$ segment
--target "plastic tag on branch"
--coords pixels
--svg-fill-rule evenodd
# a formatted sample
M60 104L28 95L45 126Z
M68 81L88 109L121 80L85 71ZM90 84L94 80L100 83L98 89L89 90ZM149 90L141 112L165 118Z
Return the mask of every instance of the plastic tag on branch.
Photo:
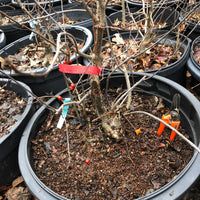
M63 125L67 115L69 107L69 105L65 105L67 106L64 106L63 110L60 116L57 126L57 128L61 129ZM69 98L65 98L63 102L66 103L70 102L72 100Z
M101 67L93 66L87 66L71 65L63 64L59 64L59 71L64 73L75 74L87 74L100 75L102 70L102 68Z
M34 20L29 22L30 27L34 30L35 28L35 26L37 22ZM32 40L33 36L34 36L34 32L31 32L30 37L29 35L29 40Z

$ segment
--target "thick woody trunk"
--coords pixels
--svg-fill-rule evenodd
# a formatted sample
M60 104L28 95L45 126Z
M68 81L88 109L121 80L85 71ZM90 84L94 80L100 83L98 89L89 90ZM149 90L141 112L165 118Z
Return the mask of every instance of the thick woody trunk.
M120 139L119 135L122 131L121 130L121 124L119 119L117 115L113 113L114 114L105 115L107 111L103 104L102 95L100 85L99 76L97 75L92 75L91 78L90 82L91 88L91 93L92 97L96 110L98 116L101 117L102 123L102 127L105 133L115 139L118 140ZM105 19L106 13L105 15L106 4L101 1L97 1L97 12L98 20L99 20L95 25L95 43L94 48L95 58L94 62L97 66L101 66L102 64L102 57L101 53L102 49L102 44L104 29L105 22L106 18Z

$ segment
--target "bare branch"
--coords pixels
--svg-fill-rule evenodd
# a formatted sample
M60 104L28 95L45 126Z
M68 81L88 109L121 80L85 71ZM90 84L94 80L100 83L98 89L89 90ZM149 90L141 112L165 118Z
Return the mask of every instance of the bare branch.
M58 114L63 110L64 106L76 104L79 105L80 104L91 94L90 91L84 95L79 101L73 101L66 103L62 104L56 111L56 114Z

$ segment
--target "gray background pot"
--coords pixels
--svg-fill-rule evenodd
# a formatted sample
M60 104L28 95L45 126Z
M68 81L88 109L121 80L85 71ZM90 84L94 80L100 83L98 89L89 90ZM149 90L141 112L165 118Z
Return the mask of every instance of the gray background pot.
M191 40L185 36L180 34L180 50L182 53L182 55L180 59L173 63L167 66L163 67L162 67L160 71L156 70L152 70L146 72L148 73L156 73L156 74L170 79L184 86L186 82L186 72L187 68L186 63L189 56ZM176 46L176 33L172 32L167 36L167 40L163 39L162 39L160 43L164 42L164 44ZM132 33L126 32L121 33L121 35L124 40L130 38L130 34L136 40L141 40L141 37L134 32ZM158 32L158 36L160 36L165 33L166 33L166 31L160 30ZM89 60L85 59L83 61L85 66L89 64ZM108 73L112 70L104 69L105 74L106 73ZM104 38L104 45L108 40L108 38ZM111 37L112 38L114 35L111 36Z
M37 77L25 76L20 74L14 73L10 73L9 71L5 71L6 73L10 75L17 80L21 81L27 84L32 90L36 95L41 96L46 94L47 93L51 93L55 94L65 88L66 88L66 84L63 75L59 70L58 68L59 68L58 64L56 65L55 65L53 69L47 77ZM83 27L75 26L71 26L65 25L67 26L64 26L66 31L72 34L77 40L77 42L81 42L85 41L85 43L81 49L79 51L86 52L92 43L93 38L91 32L87 29ZM20 48L22 48L29 44L35 42L31 40L30 40L28 35L4 47L0 52L0 56L4 58L8 56L9 55L13 55ZM77 81L79 77L78 75L68 74L67 73L68 78L69 76L73 82ZM46 67L41 69L36 70L32 71L34 72L40 73L46 71ZM53 31L54 39L57 35L57 31L58 33L59 31L58 27ZM77 56L73 55L69 58L75 63L76 57ZM0 76L4 76L6 75L0 74ZM78 56L77 54L78 58L80 58L79 54Z
M70 19L75 21L75 23L70 25L77 26L80 26L88 28L91 32L92 30L92 20L86 11L81 6L76 3L70 3L72 4L67 4L63 6L64 13L64 15L68 17ZM49 13L55 13L55 14L51 16L58 22L60 22L61 25L62 23L62 15L63 13L59 13L59 11L63 11L62 10L61 6L56 6L58 7L54 7L53 10L50 10ZM51 18L45 18L47 21L50 20L54 23ZM54 12L56 11L57 13ZM65 25L67 25L66 23ZM67 24L69 25L71 24Z
M176 7L177 4L179 4L179 7L185 6L185 3L180 0L171 0L167 1L161 1L158 3L154 3L154 6L157 7L166 7L170 6L172 7ZM135 0L126 0L126 1L130 7L134 7L136 6L141 8L142 7L142 3L134 1Z
M158 76L156 76L139 85L140 91L149 94L155 95L163 98L164 102L168 105L171 105L172 97L175 93L179 93L181 96L181 101L180 110L182 122L182 126L186 129L192 138L194 143L199 146L200 138L198 133L200 128L200 104L198 100L188 91L184 88L178 84L168 79ZM32 118L27 126L20 143L19 152L19 160L20 170L25 181L30 190L37 199L44 200L54 200L56 199L63 200L67 198L62 197L51 190L42 183L38 178L34 172L31 166L31 156L30 143L34 136L37 132L44 121L46 116L49 111L43 105L35 114ZM198 178L200 173L199 169L200 155L194 152L193 157L181 173L170 182L158 190L146 196L138 199L142 200L146 199L163 200L172 200L180 198L192 185ZM126 85L124 77L120 75L116 75L110 79L109 86L116 88ZM134 80L135 82L140 79L144 75L151 77L151 74L138 73L134 75ZM54 98L50 99L48 103L57 107L60 105L60 101ZM66 89L58 94L64 97L68 96ZM105 79L102 83L102 87L105 87L106 82Z
M6 44L6 37L3 31L3 30L0 29L0 49L2 49Z
M190 38L192 40L196 40L194 39L200 35L200 25L189 21L186 21L185 29L184 34ZM182 21L185 15L189 12L194 8L197 6L198 6L197 12L200 13L200 3L196 3L198 4L194 4L190 5L181 11L180 14L179 20Z
M193 53L196 46L200 47L200 36L196 38L192 43L190 52L190 56L187 62L187 65L188 69L192 76L191 85L194 86L198 84L199 84L200 81L200 65L195 59ZM200 85L196 86L198 87L195 87L195 91L199 94L200 94Z
M24 28L18 24L13 22L13 23L11 22L10 24L6 25L0 25L0 29L3 30L6 36L6 44L9 44L20 38L30 34L31 32L28 30ZM7 10L2 11L4 12L9 16L15 19L15 16L24 15L24 12L20 9L15 9L11 8ZM21 22L25 23L23 24L29 27L29 24L25 21L24 20L19 23L23 23ZM28 18L27 19L28 21Z
M14 91L15 92L21 95L27 102L25 109L20 118L13 126L10 130L9 132L10 133L5 135L0 138L0 186L7 185L5 184L10 184L13 180L15 178L20 175L18 164L18 148L22 133L23 133L24 129L35 110L35 108L33 104L33 99L30 94L29 91L31 91L29 87L23 83L19 82L15 82L8 79L0 78L0 86L7 84L5 88L5 89ZM23 87L20 86L22 85Z
M171 8L167 8L161 7L163 8L156 8L153 13L153 15L152 17L154 22L158 22L167 23L165 27L161 28L157 28L156 30L170 30L173 25L175 25L178 20L178 13L175 9ZM130 12L132 16L130 17L128 10L126 10L126 19L128 20L132 20L132 18L133 17L134 18L136 22L143 20L144 20L144 16L142 13L141 9L138 8L138 7L134 7L130 9ZM119 11L109 15L108 20L108 26L112 26L112 23L117 19L121 20L122 18L122 11ZM129 31L130 32L129 30L124 30L119 28L115 30L115 29L110 28L110 34L113 34L117 32L125 32ZM131 32L135 32L139 30L137 30L131 30Z
M49 5L53 6L61 4L61 0L43 0L45 1L40 1L39 4L44 7L44 6L48 6ZM34 0L21 0L23 4L23 6L28 7L26 8L31 8L36 5L35 4ZM20 7L16 0L11 0L12 5L16 7ZM63 3L68 3L68 0L63 0Z

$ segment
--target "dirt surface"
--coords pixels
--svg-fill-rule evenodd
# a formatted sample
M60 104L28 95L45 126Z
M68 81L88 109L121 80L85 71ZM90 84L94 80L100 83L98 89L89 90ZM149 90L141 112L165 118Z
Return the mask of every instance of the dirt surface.
M8 134L10 129L12 128L16 121L20 119L20 117L24 110L26 106L26 103L21 96L17 95L16 94L16 93L10 90L6 90L2 87L0 87L0 108L1 112L0 125L0 137L1 137L6 134Z
M142 114L133 115L127 110L123 109L122 121L124 129L123 135L123 139L117 143L105 135L101 130L100 125L98 120L93 122L96 117L90 101L88 105L86 103L87 117L91 123L86 122L83 126L77 120L73 119L68 120L69 125L65 126L60 130L56 128L59 116L53 118L51 113L34 140L32 141L33 149L33 166L37 175L40 179L46 185L61 195L73 199L131 199L141 197L158 189L172 180L186 166L192 155L192 150L180 137L176 137L172 142L169 139L171 132L167 128L161 136L156 135L159 126L158 122ZM161 100L155 100L155 97L140 95L136 94L131 105L136 110L144 110L160 117L162 114L167 112L167 108L162 104ZM107 95L110 97L115 95L115 99L119 93L114 90ZM180 131L185 135L185 130L180 127ZM69 115L74 115L73 110L69 111ZM67 150L68 143L70 148Z

